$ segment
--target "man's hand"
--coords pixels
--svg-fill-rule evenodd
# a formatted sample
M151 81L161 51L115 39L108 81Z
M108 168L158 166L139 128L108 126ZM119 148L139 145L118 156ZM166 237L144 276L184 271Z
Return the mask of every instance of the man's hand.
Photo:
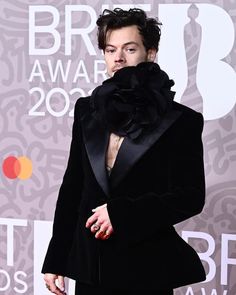
M86 223L86 227L89 228L90 228L91 232L95 234L95 238L103 240L108 239L111 234L113 233L113 229L108 213L107 208L107 204L103 204L105 205L99 206L91 211L95 213L90 217L89 217Z
M66 295L65 291L65 287L64 278L63 276L47 273L44 276L44 280L46 284L46 288L51 292L58 295ZM57 280L57 285L56 283Z

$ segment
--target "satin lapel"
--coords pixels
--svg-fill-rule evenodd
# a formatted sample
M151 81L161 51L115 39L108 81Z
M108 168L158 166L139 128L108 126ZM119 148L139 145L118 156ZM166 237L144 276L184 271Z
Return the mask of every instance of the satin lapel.
M97 180L106 195L109 196L109 187L106 170L105 164L106 160L106 151L109 139L109 135L99 123L92 117L90 113L81 114L81 120L83 133L85 144L86 149L91 166Z
M183 112L174 110L169 113L166 116L162 121L157 130L154 130L152 133L145 137L138 143L133 141L126 137L121 146L116 159L115 164L113 168L110 176L111 186L114 187L118 185L128 172L131 168L142 156L161 136L177 119L181 114Z

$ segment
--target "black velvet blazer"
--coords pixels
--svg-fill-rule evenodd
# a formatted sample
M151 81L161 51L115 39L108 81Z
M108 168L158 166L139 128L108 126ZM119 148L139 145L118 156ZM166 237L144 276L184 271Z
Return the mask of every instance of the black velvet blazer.
M109 134L92 116L89 104L89 98L80 98L76 104L72 140L68 164L60 190L56 208L52 236L43 266L42 272L63 275L85 283L99 283L110 287L147 289L173 288L205 280L205 274L201 261L196 253L176 232L173 225L189 218L201 212L204 205L205 193L205 188L203 158L203 150L201 136L203 125L202 115L173 101L173 109L167 113L160 126L149 134L142 137L138 142L125 138L118 153L111 175L108 177L105 166L106 151L108 146ZM87 218L92 215L92 208L106 203L114 232L110 238L104 241L95 239L93 234L85 226Z

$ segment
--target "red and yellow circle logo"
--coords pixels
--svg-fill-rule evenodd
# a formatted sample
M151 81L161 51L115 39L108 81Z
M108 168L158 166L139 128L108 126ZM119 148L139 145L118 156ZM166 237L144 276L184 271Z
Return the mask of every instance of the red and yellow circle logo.
M20 178L18 179L24 180L30 178L32 174L32 161L28 158L24 156L19 157L9 156L4 161L2 167L4 175L8 178L11 179Z

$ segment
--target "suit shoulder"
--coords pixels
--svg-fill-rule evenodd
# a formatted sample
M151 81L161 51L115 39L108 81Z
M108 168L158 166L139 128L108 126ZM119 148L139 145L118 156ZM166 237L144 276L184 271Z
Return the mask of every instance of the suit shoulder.
M198 120L203 121L203 115L199 112L196 111L182 104L175 102L173 102L173 108L178 111L181 111L182 115L182 117L186 118L188 120Z
M188 130L192 132L194 129L199 130L202 132L204 124L204 121L203 116L201 113L194 110L186 106L176 102L173 103L173 108L176 110L181 112L181 116L180 116L178 121L183 130L188 131Z
M86 96L88 97L81 97L77 99L75 106L77 108L85 106L83 107L85 107L89 105L90 97L91 96Z
M77 111L81 112L81 111L83 112L89 108L90 104L89 101L90 103L90 96L86 96L88 97L81 97L76 101L75 106L75 113L79 112Z

